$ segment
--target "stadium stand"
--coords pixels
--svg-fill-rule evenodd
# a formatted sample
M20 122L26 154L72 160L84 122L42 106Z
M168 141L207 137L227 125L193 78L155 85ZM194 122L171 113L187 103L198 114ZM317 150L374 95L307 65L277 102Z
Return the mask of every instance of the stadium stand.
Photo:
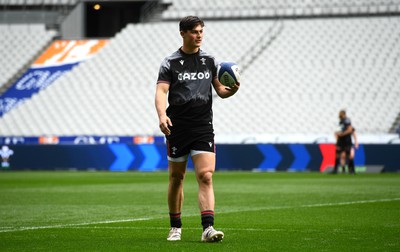
M3 86L7 84L10 79L26 66L30 64L41 50L50 42L55 35L55 31L50 30L46 30L44 24L0 24L0 49L2 57L0 57L0 95Z
M342 108L346 108L356 127L360 132L367 133L387 132L399 111L400 77L399 72L395 71L399 66L400 47L398 41L400 33L399 27L400 21L399 17L387 18L364 18L297 20L285 20L283 32L277 39L252 65L246 72L244 76L244 83L255 83L261 80L266 85L257 85L259 91L243 89L241 95L252 96L256 95L253 100L258 101L260 107L264 107L269 115L263 117L258 113L250 121L257 125L266 125L257 132L268 131L285 133L290 132L333 132L332 127L335 123L337 111ZM279 124L274 120L284 120Z
M281 32L272 40L263 41L269 44L248 65L242 76L243 85L236 97L227 100L215 99L215 133L231 134L256 133L262 134L275 133L284 134L297 133L301 134L318 133L331 134L336 129L338 110L346 108L358 132L372 134L387 133L399 112L400 80L399 64L400 50L400 17L355 17L321 19L281 20ZM96 57L78 66L27 102L6 114L0 120L0 135L46 135L160 135L154 105L154 94L159 64L163 58L178 48L181 43L176 22L129 25L119 34ZM240 65L244 55L277 23L273 20L238 20L234 21L207 21L204 45L204 50L216 56L218 60L237 61Z
M229 19L236 18L252 18L279 17L308 16L342 15L361 14L367 14L372 15L386 13L400 13L400 0L308 0L283 1L263 0L222 0L218 1L206 0L191 1L179 0L164 0L164 2L171 3L170 7L162 14L162 18L166 20L171 19L178 19L183 16L188 15L196 15L208 18L225 18Z
M130 25L93 59L79 66L44 91L35 96L25 104L6 114L1 120L1 130L4 135L41 135L45 134L64 135L96 134L109 135L128 135L159 134L154 106L154 99L155 83L159 66L163 58L180 46L180 41L176 23ZM257 21L251 23L255 29L241 42L231 49L238 52L228 59L236 60L251 40L259 31L267 28L263 22ZM11 126L16 117L26 117L25 120L31 122L23 129ZM232 37L247 24L238 22L238 26L229 32ZM215 34L223 30L228 30L230 24L214 24L218 29ZM227 57L228 53L221 50L221 57ZM210 37L214 34L210 28ZM221 38L217 43L223 42Z
M206 19L204 50L216 56L219 61L236 61L243 69L241 91L234 97L228 100L214 99L215 129L217 134L332 134L338 122L337 114L340 109L346 109L358 132L365 134L383 134L389 132L399 117L400 77L399 67L400 61L400 0L334 0L298 0L294 1L230 0L213 1L209 0L190 1L178 0L161 0L172 5L162 13L163 22L130 24L115 37L98 55L73 69L44 90L0 118L0 136L80 135L160 135L154 105L155 82L161 60L179 47L181 43L176 20L185 15L198 15ZM5 83L45 45L54 34L45 30L43 25L0 25L1 48L2 52L1 84ZM64 0L60 1L44 0L36 1L0 0L1 5L37 4L46 5L58 4L75 5L79 0ZM28 29L36 30L33 35ZM305 16L299 20L293 17Z

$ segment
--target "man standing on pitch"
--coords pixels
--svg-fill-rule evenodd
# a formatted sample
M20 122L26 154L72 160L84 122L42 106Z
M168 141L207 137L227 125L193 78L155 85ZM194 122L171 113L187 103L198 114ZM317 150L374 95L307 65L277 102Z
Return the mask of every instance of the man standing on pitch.
M339 117L340 123L339 121L340 130L334 133L337 140L336 145L336 156L334 169L333 174L337 174L340 161L341 157L344 152L345 155L345 160L349 160L349 174L355 174L354 157L350 155L352 147L352 136L354 129L349 118L346 115L346 111L342 109L339 113ZM358 146L358 141L357 144Z
M215 156L214 133L212 121L212 85L220 98L227 98L236 93L239 87L239 83L231 87L223 86L217 79L217 63L213 57L200 49L203 37L204 22L196 16L183 17L179 23L180 33L183 40L183 45L171 55L165 58L160 67L155 98L155 104L159 119L160 130L165 134L167 142L169 173L168 202L171 228L167 240L174 241L181 239L181 211L184 197L183 188L183 181L185 176L188 156L191 155L199 188L198 199L203 229L201 240L207 242L222 241L224 233L214 229L214 194L212 181L216 160ZM169 106L166 110L167 97Z

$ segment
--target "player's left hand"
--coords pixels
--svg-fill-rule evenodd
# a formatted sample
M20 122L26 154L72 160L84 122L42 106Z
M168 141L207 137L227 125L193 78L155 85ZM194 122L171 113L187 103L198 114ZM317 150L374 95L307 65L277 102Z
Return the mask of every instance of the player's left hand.
M226 87L225 89L231 92L236 93L238 90L240 86L240 83L239 82L230 87Z

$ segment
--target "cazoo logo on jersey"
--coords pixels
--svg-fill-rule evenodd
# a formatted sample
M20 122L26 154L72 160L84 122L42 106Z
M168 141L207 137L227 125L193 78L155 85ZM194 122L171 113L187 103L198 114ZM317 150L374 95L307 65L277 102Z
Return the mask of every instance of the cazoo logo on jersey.
M211 75L210 71L207 71L203 72L189 72L179 73L178 76L178 80L182 81L189 80L197 80L208 79L212 76Z

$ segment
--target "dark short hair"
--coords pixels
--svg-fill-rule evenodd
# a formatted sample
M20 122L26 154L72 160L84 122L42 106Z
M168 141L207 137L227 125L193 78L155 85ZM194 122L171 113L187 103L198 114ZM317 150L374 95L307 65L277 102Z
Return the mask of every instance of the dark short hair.
M197 26L198 25L202 25L200 26L204 27L204 21L199 18L200 17L194 16L186 16L180 20L179 27L180 31L184 31L185 32L189 30L191 30Z

